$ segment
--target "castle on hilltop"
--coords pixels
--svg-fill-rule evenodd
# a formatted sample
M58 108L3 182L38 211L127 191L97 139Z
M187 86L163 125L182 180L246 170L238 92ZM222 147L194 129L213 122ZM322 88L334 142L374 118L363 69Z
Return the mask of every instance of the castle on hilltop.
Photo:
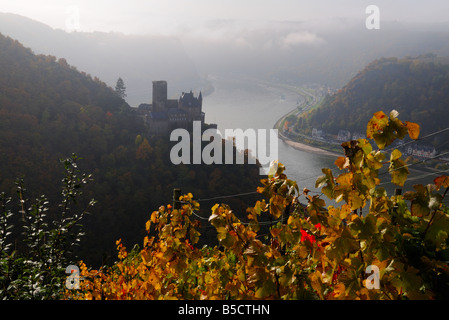
M202 111L202 92L196 98L191 90L189 93L183 92L178 100L167 98L167 81L153 81L152 104L143 103L139 105L137 111L143 118L149 130L149 133L153 135L165 135L177 128L183 128L188 130L192 129L193 121L200 121L203 127L205 115Z

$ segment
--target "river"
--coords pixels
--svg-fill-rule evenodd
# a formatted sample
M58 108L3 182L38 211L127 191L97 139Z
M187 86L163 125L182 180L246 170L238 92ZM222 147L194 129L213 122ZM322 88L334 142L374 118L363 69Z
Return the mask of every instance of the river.
M207 123L217 123L219 131L223 133L225 129L271 129L277 120L292 110L304 101L299 92L293 88L272 83L268 83L246 77L233 75L234 76L212 76L208 79L212 81L215 89L213 93L203 98L203 109ZM305 187L315 192L320 192L315 188L315 181L322 173L321 168L331 168L336 175L340 171L334 164L336 156L321 155L297 150L279 139L278 146L278 153L279 161L287 167L285 172L290 179L295 180L301 190ZM429 176L428 172L420 171L414 167L411 171L410 178L404 187L405 190L410 190L413 184L424 184L431 183L435 176ZM382 175L382 187L387 189L389 195L393 194L396 186L388 182L390 175Z
M203 108L207 123L217 123L219 131L223 133L225 129L272 129L276 121L284 115L293 110L304 99L299 93L282 86L255 81L251 81L242 76L225 77L210 77L215 89L212 94L203 98ZM317 192L314 188L316 178L322 174L321 169L325 167L334 168L335 156L326 156L300 151L279 140L278 145L278 153L279 161L287 167L285 172L289 178L297 182L301 191L304 187Z

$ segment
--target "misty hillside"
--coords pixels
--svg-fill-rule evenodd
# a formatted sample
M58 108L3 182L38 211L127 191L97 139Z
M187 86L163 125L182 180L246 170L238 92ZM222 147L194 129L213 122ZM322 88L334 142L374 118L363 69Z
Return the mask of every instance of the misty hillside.
M127 102L133 107L151 100L151 80L163 79L168 81L169 89L175 96L186 90L205 90L207 75L229 73L244 74L270 81L301 85L315 83L336 88L342 87L371 61L385 57L404 57L432 53L442 56L449 56L448 26L443 24L411 24L383 21L380 30L367 30L363 20L336 19L328 21L273 21L263 22L232 20L212 20L187 26L180 35L160 36L151 35L154 30L142 30L141 35L129 35L99 32L68 32L53 29L42 23L14 14L0 13L0 32L20 41L35 52L63 57L73 66L103 80L110 86L114 86L118 77L123 77L127 90Z
M333 95L327 96L321 106L302 116L295 125L300 131L310 133L312 127L321 129L330 134L335 134L344 129L354 132L366 133L366 124L375 112L382 110L387 113L394 109L398 111L400 119L418 123L421 127L421 136L449 127L449 67L449 58L438 58L432 55L427 55L416 58L385 58L377 60L369 64L340 90ZM436 148L449 139L448 135L441 134L425 142L432 143Z
M259 180L259 168L255 165L197 165L193 166L172 164L170 160L170 149L173 144L168 137L153 137L149 136L141 118L136 115L135 111L108 86L100 80L78 71L63 58L57 59L52 56L34 54L16 40L0 35L0 190L10 196L15 195L15 178L23 178L29 199L33 200L43 194L50 200L50 215L58 213L57 203L64 171L60 159L66 158L75 153L82 158L77 166L85 173L92 173L94 182L86 187L85 198L78 202L82 206L93 198L98 202L91 211L92 215L85 220L86 236L83 240L82 252L85 259L100 263L103 253L115 255L115 241L121 237L132 243L138 243L149 211L172 199L173 188L180 188L193 193L197 197L206 197L216 194L230 194L255 190ZM205 202L200 212L205 216L211 213Z
M96 32L90 33L76 32L70 33L52 28L42 23L18 15L6 13L0 13L0 33L18 40L26 47L30 48L36 53L56 56L58 58L65 58L67 62L78 69L101 79L110 86L114 86L118 78L122 77L127 88L127 101L131 106L135 107L141 103L151 101L152 80L167 80L170 86L169 92L178 92L194 89L200 79L193 63L184 51L182 43L174 37L165 37L130 35L125 35L118 33L110 33Z

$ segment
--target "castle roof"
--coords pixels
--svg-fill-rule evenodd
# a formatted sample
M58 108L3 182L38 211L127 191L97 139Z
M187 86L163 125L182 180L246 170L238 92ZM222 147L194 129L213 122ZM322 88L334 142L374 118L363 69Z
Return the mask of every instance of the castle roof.
M180 103L185 106L193 107L200 106L200 103L199 98L194 97L194 95L192 91L191 91L188 93L183 92L179 100ZM201 94L200 95L201 97Z

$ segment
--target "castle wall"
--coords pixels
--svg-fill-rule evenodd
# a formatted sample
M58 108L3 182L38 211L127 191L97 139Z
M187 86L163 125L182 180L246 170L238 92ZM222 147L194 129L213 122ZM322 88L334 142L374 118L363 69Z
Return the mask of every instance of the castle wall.
M166 108L178 108L178 100L174 99L169 99L171 100L167 100L166 103Z
M169 128L169 124L167 120L153 119L150 118L148 122L149 130L150 134L161 135L165 134L168 132Z

